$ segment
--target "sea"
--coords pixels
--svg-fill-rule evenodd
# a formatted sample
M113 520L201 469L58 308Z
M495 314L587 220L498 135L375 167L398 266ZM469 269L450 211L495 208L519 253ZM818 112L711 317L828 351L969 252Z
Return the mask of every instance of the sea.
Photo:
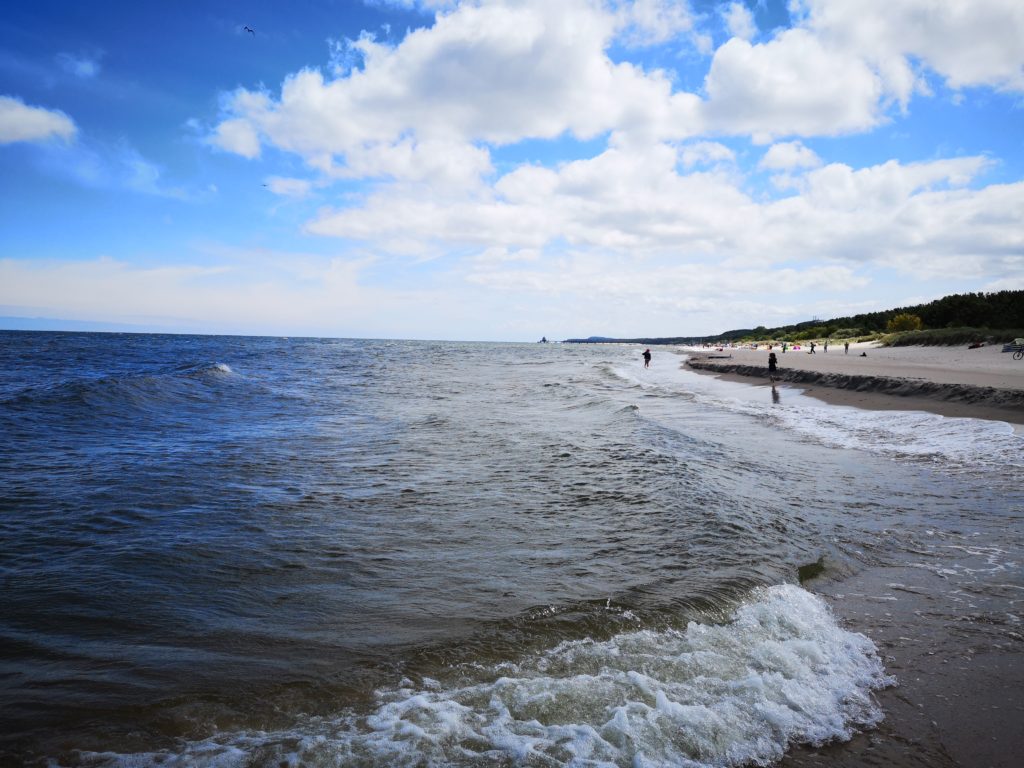
M765 766L826 744L835 750L884 726L887 694L903 684L877 639L880 619L841 617L821 587L889 567L916 569L939 580L951 622L968 595L981 619L951 643L970 653L1021 638L1024 440L1009 424L907 411L870 411L823 404L792 388L732 383L685 369L686 350L656 346L648 369L636 344L494 343L0 331L0 764L57 766Z

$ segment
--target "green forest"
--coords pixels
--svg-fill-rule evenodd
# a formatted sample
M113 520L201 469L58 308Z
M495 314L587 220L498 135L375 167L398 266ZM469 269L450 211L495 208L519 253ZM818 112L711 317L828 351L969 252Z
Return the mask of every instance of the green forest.
M798 341L817 339L858 339L886 337L888 344L958 344L965 341L1003 342L1024 335L1024 290L987 293L970 293L950 295L929 303L824 320L816 319L774 328L763 327L731 330L717 335L627 339L600 337L565 340L571 343L590 343L613 342L649 344L712 344L761 340Z

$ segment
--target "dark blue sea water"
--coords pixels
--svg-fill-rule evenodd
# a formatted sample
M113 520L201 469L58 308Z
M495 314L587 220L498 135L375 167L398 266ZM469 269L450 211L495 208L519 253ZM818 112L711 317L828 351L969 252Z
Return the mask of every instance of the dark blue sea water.
M681 369L681 353L659 348L649 370L633 347L99 334L0 332L0 755L11 764L95 765L737 765L781 759L794 745L844 740L885 718L876 693L895 682L871 638L872 627L837 621L825 600L799 584L798 568L821 561L830 580L896 563L946 575L951 590L973 589L1002 620L986 643L1020 620L1021 440L1006 424L897 412L877 413L820 405L789 389L773 402L766 389L726 383Z

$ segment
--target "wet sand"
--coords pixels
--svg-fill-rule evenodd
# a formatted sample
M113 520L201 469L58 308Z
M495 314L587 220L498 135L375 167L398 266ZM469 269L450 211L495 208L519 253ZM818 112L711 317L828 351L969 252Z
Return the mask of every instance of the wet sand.
M856 735L849 743L794 748L781 763L786 768L888 766L932 768L1009 768L1020 764L1024 741L1024 632L1006 610L1017 598L978 591L953 590L944 576L909 564L867 568L853 575L825 574L804 585L827 598L843 624L872 638L897 685L876 694L887 716L877 729ZM870 345L852 345L847 355L841 346L809 355L806 348L776 353L779 363L779 387L793 387L827 403L881 410L923 410L948 416L992 419L1024 425L1024 361L1015 361L997 345L975 349L922 347L881 348ZM767 348L691 352L690 368L734 381L767 387Z
M970 600L952 600L942 576L914 567L873 567L858 574L833 581L826 576L804 585L827 598L843 625L867 635L877 644L888 673L895 676L899 684L876 694L886 718L875 730L856 735L849 743L795 748L782 762L783 768L885 766L889 768L1016 768L1024 751L1024 638L1011 621L983 596L972 595Z
M808 395L829 403L879 410L923 410L947 416L992 419L1024 426L1024 361L1015 361L1010 353L1001 353L1001 344L971 350L964 347L909 347L883 348L868 344L851 345L848 355L841 346L830 348L826 354L820 347L813 356L805 348L784 353L776 346L779 385L797 387ZM768 385L767 363L769 351L763 347L759 349L692 350L687 364L692 370L714 374L730 380Z

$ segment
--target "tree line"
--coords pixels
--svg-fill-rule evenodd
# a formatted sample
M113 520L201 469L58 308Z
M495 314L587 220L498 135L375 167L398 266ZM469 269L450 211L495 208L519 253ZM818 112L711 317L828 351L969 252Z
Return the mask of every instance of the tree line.
M660 344L675 344L726 343L758 339L771 339L796 341L829 337L850 338L879 334L902 329L891 325L898 315L919 318L921 329L967 328L989 330L1024 329L1024 290L1005 290L1000 292L953 294L928 303L842 317L824 321L817 319L775 328L763 327L730 330L714 336L685 336L666 338L616 339L604 337L591 337L587 339L568 339L567 342L584 343L617 342L651 345ZM897 326L905 321L900 317Z

